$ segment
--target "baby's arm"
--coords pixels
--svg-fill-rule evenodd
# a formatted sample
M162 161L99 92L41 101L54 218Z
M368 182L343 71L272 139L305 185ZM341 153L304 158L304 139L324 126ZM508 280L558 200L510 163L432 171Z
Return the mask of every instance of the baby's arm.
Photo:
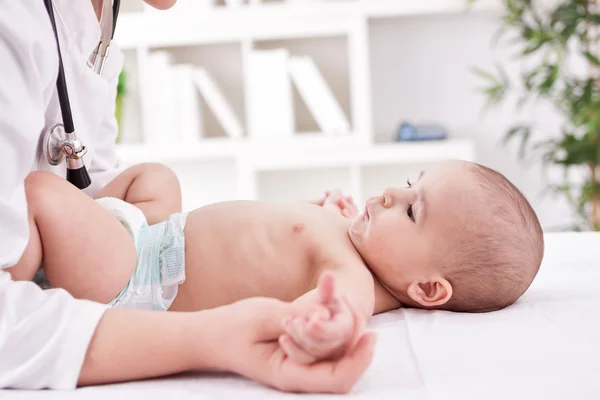
M311 363L318 360L329 359L335 359L343 355L363 332L367 319L372 315L374 306L374 289L373 278L365 267L361 265L356 268L347 268L323 273L319 279L318 287L299 298L294 302L301 304L301 309L305 311L304 315L286 319L282 322L286 333L280 337L280 344L288 356L300 363Z

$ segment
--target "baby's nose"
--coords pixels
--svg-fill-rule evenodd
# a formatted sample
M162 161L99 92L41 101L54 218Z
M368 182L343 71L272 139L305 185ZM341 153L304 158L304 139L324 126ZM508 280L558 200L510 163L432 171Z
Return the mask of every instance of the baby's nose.
M409 192L406 188L388 188L384 193L384 197L389 200L391 204L400 205L410 202L411 196Z

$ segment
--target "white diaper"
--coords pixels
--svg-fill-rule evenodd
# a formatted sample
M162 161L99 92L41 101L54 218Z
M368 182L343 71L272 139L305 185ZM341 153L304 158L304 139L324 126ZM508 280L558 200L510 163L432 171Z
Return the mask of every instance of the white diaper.
M127 230L132 237L135 243L137 243L139 238L139 234L142 227L147 225L147 221L142 211L138 208L120 199L108 197L102 198L94 200L112 214Z
M184 230L187 213L175 214L171 216L165 221L148 227L145 216L137 207L115 198L101 198L96 201L115 216L129 232L136 246L137 258L137 264L133 275L127 284L115 299L109 303L112 307L165 311L169 308L176 296L179 285L185 281L185 246Z

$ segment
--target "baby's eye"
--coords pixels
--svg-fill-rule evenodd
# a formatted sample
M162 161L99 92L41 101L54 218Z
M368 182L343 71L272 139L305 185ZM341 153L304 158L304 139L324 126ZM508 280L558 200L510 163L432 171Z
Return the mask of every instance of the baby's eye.
M413 212L412 205L409 205L408 209L407 210L407 214L410 219L414 222L415 222L415 220Z

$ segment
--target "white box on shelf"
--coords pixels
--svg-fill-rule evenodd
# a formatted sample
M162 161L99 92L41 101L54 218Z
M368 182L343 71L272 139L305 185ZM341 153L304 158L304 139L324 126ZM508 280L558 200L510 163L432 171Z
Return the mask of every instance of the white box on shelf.
M294 134L294 114L291 83L287 69L289 54L286 49L276 49L272 50L254 50L249 53L247 61L248 118L249 136L254 139L290 137Z
M235 114L232 108L219 89L215 81L205 69L200 67L196 67L193 74L194 78L194 82L207 104L218 120L229 137L238 138L243 137L243 128L241 123Z
M148 103L150 111L147 116L150 120L145 130L144 141L150 144L159 144L164 143L172 139L174 129L175 112L174 99L176 94L173 90L173 82L171 70L171 57L168 52L158 51L149 54L148 76L150 80L144 83L147 87Z
M181 64L172 66L171 71L173 83L173 90L176 94L174 98L175 118L173 122L177 129L177 137L185 143L196 143L203 135L202 113L198 90L194 82L194 66L190 64Z
M312 59L309 57L300 57L294 56L289 59L288 68L292 81L298 90L300 95L312 114L323 133L330 135L338 135L349 134L351 129L350 124L343 111L325 80Z

